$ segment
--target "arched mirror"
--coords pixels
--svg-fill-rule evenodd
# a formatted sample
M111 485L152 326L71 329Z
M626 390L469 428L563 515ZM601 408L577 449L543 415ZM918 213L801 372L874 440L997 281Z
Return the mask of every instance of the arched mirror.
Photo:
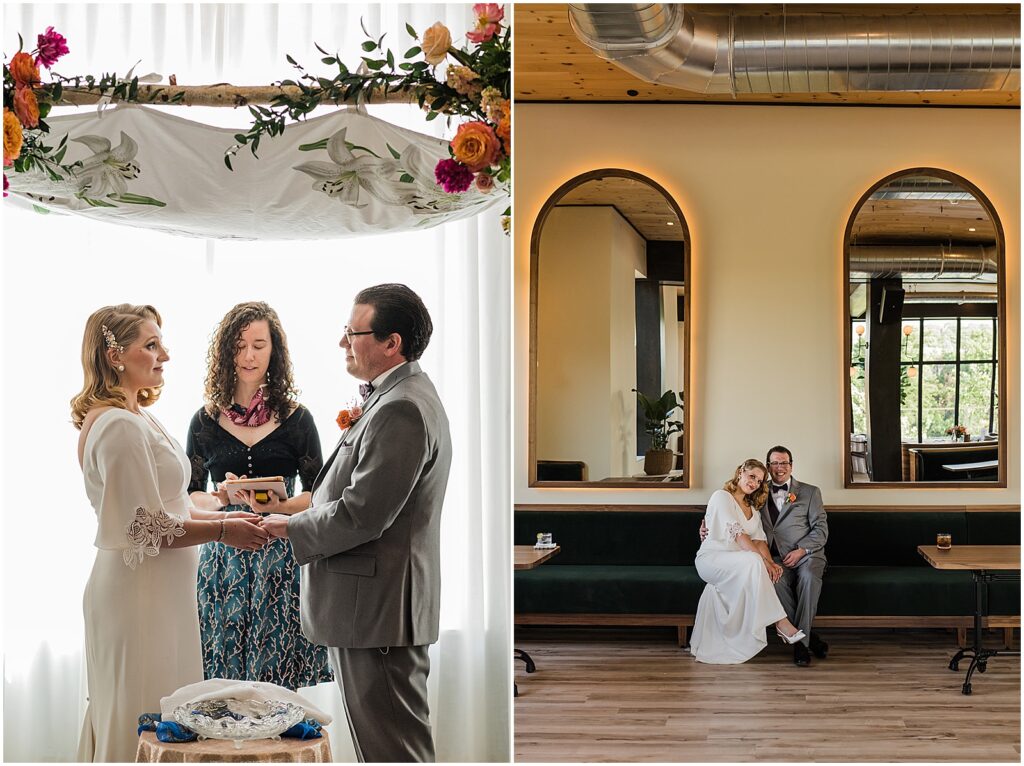
M1005 382L1002 361L1005 357L1004 248L1002 228L992 205L975 185L948 171L919 167L888 176L863 195L850 218L845 237L845 260L848 283L845 302L846 332L846 486L943 487L1006 487L1005 414L1003 409Z
M617 168L591 171L564 183L545 203L535 223L531 243L529 466L531 486L680 488L689 486L688 407L688 341L689 233L679 205L656 182L637 173Z

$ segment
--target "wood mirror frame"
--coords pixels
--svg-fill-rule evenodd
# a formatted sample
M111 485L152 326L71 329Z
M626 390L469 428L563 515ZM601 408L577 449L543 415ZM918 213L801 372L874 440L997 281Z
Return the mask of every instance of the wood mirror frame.
M1005 488L1007 483L1006 351L1005 250L1005 239L1000 219L988 197L970 181L950 171L929 167L916 167L895 172L876 182L862 195L852 210L845 230L843 246L843 291L844 355L843 359L844 403L843 435L844 483L845 488L944 489L957 488L966 489ZM864 205L877 190L895 180L908 176L931 176L947 180L960 186L971 193L990 217L996 235L997 265L997 357L999 410L998 415L998 471L996 480L939 482L935 481L854 481L854 475L848 424L852 423L852 404L850 362L853 350L850 329L850 256L851 234L856 220Z
M691 301L690 268L691 254L690 235L687 222L678 204L662 186L645 175L620 168L603 168L578 175L559 186L543 205L533 225L530 244L529 350L528 465L528 486L540 488L614 489L621 488L652 490L667 489L685 489L690 487L692 445L690 411L690 366L689 362ZM550 213L571 190L588 182L605 178L610 176L630 179L644 183L663 196L676 215L682 228L684 247L684 283L687 293L683 305L683 418L684 428L679 438L683 445L682 481L654 482L638 479L618 481L537 481L537 381L538 291L540 244L544 225Z

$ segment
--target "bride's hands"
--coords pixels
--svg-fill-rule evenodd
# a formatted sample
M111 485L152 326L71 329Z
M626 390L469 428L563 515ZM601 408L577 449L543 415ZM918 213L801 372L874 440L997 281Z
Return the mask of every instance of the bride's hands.
M232 511L224 514L224 519L241 519L251 524L259 525L261 518L258 514L247 511Z
M768 575L772 583L776 583L781 577L784 571L782 566L770 559L766 558L764 560Z
M257 550L263 546L269 538L268 532L255 523L243 518L226 518L223 523L224 527L223 543L238 549L252 551Z

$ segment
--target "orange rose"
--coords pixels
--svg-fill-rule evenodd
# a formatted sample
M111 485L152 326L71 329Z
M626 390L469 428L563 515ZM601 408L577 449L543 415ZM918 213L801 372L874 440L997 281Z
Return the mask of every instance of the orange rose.
M8 65L17 87L33 87L38 86L41 82L38 68L32 56L27 53L19 52L14 55Z
M25 128L34 128L38 126L39 118L39 110L36 96L32 89L27 87L17 87L15 92L14 101L14 108L18 118Z
M497 137L491 127L478 121L461 124L451 143L453 154L456 160L464 165L472 171L477 172L494 164L498 159L501 153L501 148Z
M23 133L21 124L15 114L8 109L4 107L3 116L3 136L4 166L9 166L17 159L21 152L23 137Z
M437 22L424 31L421 46L425 60L433 66L440 64L447 56L448 50L452 44L451 32L441 22Z
M501 139L506 150L506 152L511 153L512 146L511 143L511 119L510 115L506 115L499 121L497 128L497 136Z

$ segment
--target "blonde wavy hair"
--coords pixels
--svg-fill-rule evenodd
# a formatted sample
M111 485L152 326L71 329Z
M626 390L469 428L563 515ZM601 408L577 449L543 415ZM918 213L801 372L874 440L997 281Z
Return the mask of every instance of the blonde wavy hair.
M747 470L758 469L763 472L764 478L757 490L745 496L746 502L755 510L763 506L767 499L769 493L768 480L769 473L764 463L756 459L752 458L746 460L736 468L733 478L724 484L723 488L731 494L739 489L738 481L741 474Z
M162 326L162 320L156 309L150 305L119 304L98 309L87 320L83 339L81 356L84 378L83 388L71 401L72 422L76 429L81 429L87 413L95 407L112 406L127 409L128 400L117 375L107 356L108 349L102 328L104 326L113 334L118 344L126 348L138 339L141 326L147 320L153 320L158 326ZM138 404L145 407L153 404L160 397L161 387L147 387L138 392Z

